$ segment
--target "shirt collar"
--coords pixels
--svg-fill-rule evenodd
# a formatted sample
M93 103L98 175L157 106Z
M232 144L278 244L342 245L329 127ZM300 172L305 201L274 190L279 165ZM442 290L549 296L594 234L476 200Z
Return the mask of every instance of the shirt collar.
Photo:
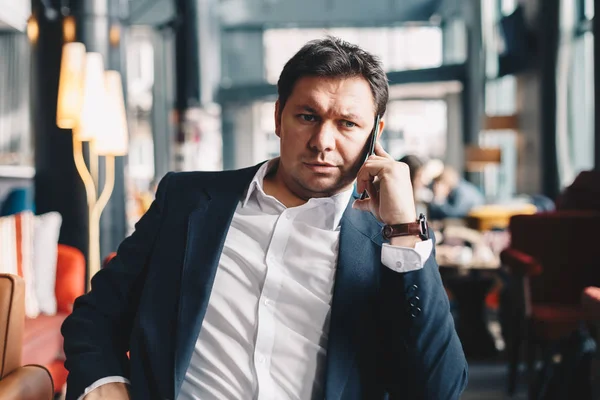
M249 200L256 190L265 196L267 195L264 193L263 184L265 176L271 171L278 161L278 158L275 158L263 163L256 173L251 182L249 186L245 197L242 203L242 207L246 207Z
M338 226L355 189L352 187L347 190L336 194L330 197L320 198L312 198L305 204L312 204L319 205L332 204L335 210L334 227ZM247 192L242 203L242 207L245 207L254 193L265 198L269 196L264 192L264 188L263 184L265 176L276 166L279 161L279 158L274 158L265 163L258 169L247 190Z

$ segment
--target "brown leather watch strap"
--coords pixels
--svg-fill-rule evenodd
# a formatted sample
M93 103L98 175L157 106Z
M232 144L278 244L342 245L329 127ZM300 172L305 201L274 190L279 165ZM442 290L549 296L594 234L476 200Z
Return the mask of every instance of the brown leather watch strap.
M386 225L383 230L383 235L387 240L393 237L404 236L420 236L421 232L420 222L414 222L412 223L401 224L395 225Z
M410 223L390 225L384 225L382 233L383 237L388 240L393 237L406 236L419 236L422 240L426 240L428 237L428 229L426 217L422 214L420 214L418 219L414 222Z

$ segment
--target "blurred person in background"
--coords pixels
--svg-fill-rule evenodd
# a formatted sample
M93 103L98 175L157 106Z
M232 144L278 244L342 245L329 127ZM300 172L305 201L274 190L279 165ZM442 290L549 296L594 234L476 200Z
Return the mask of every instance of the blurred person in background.
M429 206L429 218L437 220L448 218L462 218L467 216L472 208L485 204L485 198L478 188L473 184L460 177L456 170L450 167L446 166L441 174L433 180L433 199Z
M154 203L137 224L135 232L121 244L116 255L92 280L92 291L79 298L62 328L68 376L67 400L124 399L340 399L458 399L467 384L467 365L432 251L434 245L423 218L417 219L409 169L393 159L377 142L374 155L367 154L377 115L383 117L388 99L388 80L379 60L361 49L333 37L307 43L285 66L280 76L274 116L281 157L238 171L169 173L161 180ZM369 196L362 200L353 192L356 181L358 194L366 190ZM382 226L391 229L392 235L382 236Z
M409 169L417 211L417 213L427 213L427 205L431 200L433 196L431 190L424 184L423 175L424 168L426 164L422 159L415 155L408 154L398 160L398 161L407 165Z
M418 156L414 155L406 155L397 161L405 164L409 167L410 178L413 185L413 189L418 189L424 186L421 181L422 169L425 164Z

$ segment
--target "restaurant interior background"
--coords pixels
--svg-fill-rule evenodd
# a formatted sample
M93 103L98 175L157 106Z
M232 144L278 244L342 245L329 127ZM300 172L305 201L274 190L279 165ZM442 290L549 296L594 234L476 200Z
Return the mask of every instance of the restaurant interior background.
M279 148L273 118L277 79L285 62L307 41L333 34L380 57L389 78L390 96L381 143L395 159L414 154L439 174L444 166L452 168L480 191L486 202L462 217L437 221L438 261L461 339L471 364L471 381L464 399L534 398L547 374L549 348L574 332L582 321L593 327L595 321L579 297L584 286L600 286L590 268L599 267L597 237L600 206L600 127L595 118L598 108L598 48L594 20L595 0L195 0L0 0L0 271L31 275L51 285L37 289L37 311L27 302L19 365L34 363L48 367L59 396L66 377L60 353L60 326L75 295L85 292L89 280L129 233L152 201L156 184L168 171L237 169L277 156ZM35 220L27 257L33 258L31 272L11 270L10 257L20 262L24 256L8 250L21 240L14 226ZM517 295L506 290L510 282L517 282ZM570 293L567 297L556 294L561 287Z

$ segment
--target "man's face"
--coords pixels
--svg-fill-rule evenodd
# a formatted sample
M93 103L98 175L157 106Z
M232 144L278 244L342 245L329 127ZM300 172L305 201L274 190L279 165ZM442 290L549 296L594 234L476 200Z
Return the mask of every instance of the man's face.
M375 102L368 83L363 77L337 78L304 77L298 80L279 117L280 105L276 104L275 117L276 133L280 138L280 160L277 174L294 194L304 199L330 196L346 189L352 184L364 160L375 117Z

